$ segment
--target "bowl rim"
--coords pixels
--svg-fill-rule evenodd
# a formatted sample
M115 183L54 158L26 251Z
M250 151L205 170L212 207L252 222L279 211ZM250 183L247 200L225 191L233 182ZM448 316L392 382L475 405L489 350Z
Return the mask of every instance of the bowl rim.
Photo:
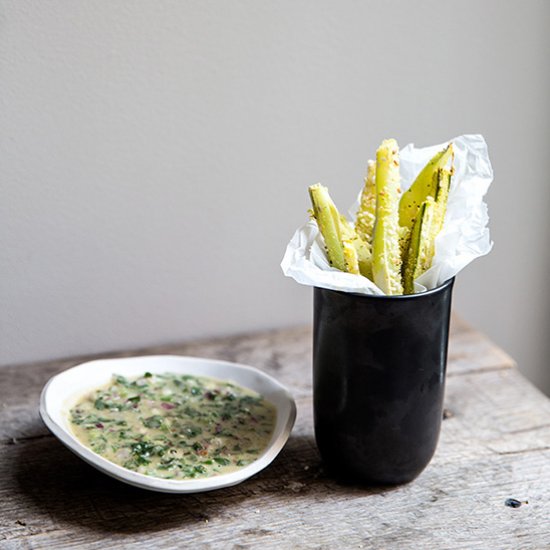
M194 493L214 490L232 486L242 482L263 470L276 458L288 440L296 419L296 404L288 389L273 377L257 368L251 366L219 359L178 355L142 355L133 357L113 358L105 358L83 362L52 376L43 387L40 398L39 413L46 426L58 440L81 459L102 472L122 482L145 489L169 493ZM49 393L56 384L63 384L63 380L69 373L94 367L101 363L110 363L110 374L116 374L116 365L145 360L150 362L161 361L180 365L178 369L167 365L161 372L177 372L183 374L190 366L209 365L215 369L227 370L254 375L269 386L278 397L282 399L282 404L273 403L278 414L285 413L278 430L279 419L276 423L275 432L270 444L262 454L250 464L232 472L209 477L185 480L162 479L132 471L116 464L96 453L84 445L68 429L57 422L54 416L63 414L64 403L68 400L83 393L65 389L63 398L53 407L48 405ZM217 376L206 372L203 376L227 381L228 374ZM243 382L235 382L240 386L257 391ZM90 384L89 391L99 388L98 384ZM194 372L193 376L202 376Z

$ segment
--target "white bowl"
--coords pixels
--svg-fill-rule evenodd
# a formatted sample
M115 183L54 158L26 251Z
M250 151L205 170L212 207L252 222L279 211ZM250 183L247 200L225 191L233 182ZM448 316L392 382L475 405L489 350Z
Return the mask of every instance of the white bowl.
M84 363L69 369L51 378L42 391L40 405L40 414L47 427L64 445L88 463L103 472L121 481L141 488L168 493L190 493L207 491L235 485L254 475L269 465L283 448L293 427L296 415L296 406L288 390L273 378L252 367L219 360L178 356L146 356L127 358L98 360ZM82 444L72 433L69 423L69 411L83 395L108 383L114 373L128 377L139 376L145 372L185 374L211 377L231 382L258 392L276 407L277 417L275 428L268 447L254 462L236 471L201 479L175 480L155 478L126 469L100 456Z

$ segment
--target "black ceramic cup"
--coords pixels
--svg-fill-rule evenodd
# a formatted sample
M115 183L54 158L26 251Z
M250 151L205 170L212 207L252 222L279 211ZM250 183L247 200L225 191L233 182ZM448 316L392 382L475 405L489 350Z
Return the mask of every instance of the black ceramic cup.
M453 278L438 288L414 295L398 296L378 296L362 295L319 288L314 288L314 331L313 364L315 437L323 462L331 474L351 482L377 484L397 484L409 482L419 475L432 458L439 436L442 415Z

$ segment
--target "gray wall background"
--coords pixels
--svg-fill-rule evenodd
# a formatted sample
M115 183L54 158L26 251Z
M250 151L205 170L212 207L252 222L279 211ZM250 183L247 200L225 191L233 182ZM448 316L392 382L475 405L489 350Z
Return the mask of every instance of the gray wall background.
M283 277L278 266L289 237L306 218L308 184L320 181L329 186L338 204L345 210L358 192L367 161L383 137L394 137L404 144L431 145L463 133L483 133L489 145L496 179L488 196L494 251L462 272L455 291L455 310L513 355L526 375L550 392L548 365L550 316L547 274L549 270L550 74L550 1L290 1L58 1L2 0L0 4L1 193L0 210L0 364L8 364L305 323L311 320L311 290Z

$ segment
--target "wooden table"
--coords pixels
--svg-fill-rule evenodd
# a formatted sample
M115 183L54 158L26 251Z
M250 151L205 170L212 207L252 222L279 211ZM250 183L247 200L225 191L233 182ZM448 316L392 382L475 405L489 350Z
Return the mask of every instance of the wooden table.
M148 492L124 485L94 470L69 452L47 431L38 416L39 392L49 377L83 360L76 359L0 368L0 548L154 548L292 548L461 549L550 548L550 401L520 375L511 359L483 336L455 319L451 337L445 416L439 446L433 461L414 483L396 488L349 487L337 483L324 474L313 438L311 382L311 333L308 327L242 336L139 351L143 353L171 353L219 358L257 366L281 380L292 391L298 406L298 420L286 447L271 466L247 482L232 488L194 495L170 495ZM509 497L528 502L516 509L504 504Z

